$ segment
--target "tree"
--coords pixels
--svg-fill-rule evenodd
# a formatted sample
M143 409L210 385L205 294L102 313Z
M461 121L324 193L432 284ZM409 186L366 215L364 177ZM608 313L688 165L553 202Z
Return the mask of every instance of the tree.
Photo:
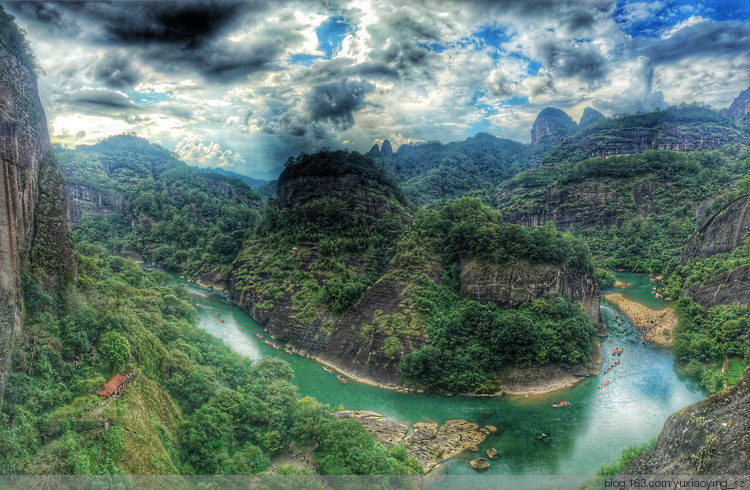
M98 350L103 359L109 362L112 367L119 371L124 369L126 364L130 361L131 356L130 345L127 339L119 333L115 331L111 331L104 334L100 339L98 345Z

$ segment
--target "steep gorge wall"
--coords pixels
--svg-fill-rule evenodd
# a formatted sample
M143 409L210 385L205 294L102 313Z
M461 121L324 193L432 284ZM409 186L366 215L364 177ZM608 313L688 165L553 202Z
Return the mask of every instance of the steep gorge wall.
M393 276L393 268L389 267L377 281L367 289L358 303L339 317L335 317L328 311L309 319L300 319L294 297L301 289L301 285L296 285L292 291L284 291L282 297L273 299L271 308L265 307L270 299L261 292L238 284L236 272L229 277L227 290L229 298L245 310L271 334L306 355L322 362L333 364L346 373L387 388L395 388L399 386L398 365L400 356L389 357L383 354L383 349L389 333L380 328L373 327L381 320L391 315L403 315L406 323L410 320L404 296L406 285ZM421 347L426 339L425 333L420 331L410 335L399 335L404 355ZM317 258L317 254L310 250L298 249L292 252L301 259L301 269L307 270Z
M0 404L10 366L10 356L13 334L20 329L22 321L21 300L21 273L32 274L52 291L74 279L76 268L63 181L50 147L46 119L39 99L35 77L29 64L21 58L23 52L11 44L13 32L4 32L0 50ZM4 11L0 9L3 24L15 28Z
M744 195L723 206L706 219L690 239L681 257L681 262L684 266L691 259L705 258L720 253L729 253L742 245L746 234L750 231L750 196Z
M736 386L713 395L675 413L667 420L654 448L637 457L622 470L621 475L716 475L750 475L750 458L748 440L750 432L750 371L746 371Z
M542 196L521 206L513 202L513 196L533 191L527 188L510 188L500 193L496 198L495 204L500 210L505 221L527 227L541 226L552 220L559 231L583 229L593 226L608 228L621 225L626 214L632 212L644 217L651 213L659 214L661 210L655 198L657 191L670 190L670 183L654 183L634 185L627 184L615 187L604 181L593 179L589 179L574 185L548 187Z
M103 214L109 212L113 212L124 215L127 211L127 201L125 197L122 193L113 190L105 189L100 189L84 184L72 182L66 182L66 192L70 208L70 218L72 223L76 223L82 218L84 214Z
M608 335L602 320L599 309L600 291L595 279L582 271L543 263L520 262L500 265L481 262L477 260L466 260L461 263L460 279L461 295L481 303L493 302L503 308L513 308L527 301L548 297L554 294L568 294L573 301L580 301L589 319L599 326L600 336Z

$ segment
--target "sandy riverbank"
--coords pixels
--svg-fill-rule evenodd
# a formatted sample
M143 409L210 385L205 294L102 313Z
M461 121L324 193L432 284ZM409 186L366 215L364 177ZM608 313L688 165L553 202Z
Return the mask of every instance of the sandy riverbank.
M592 361L585 366L581 366L574 368L568 368L558 365L552 365L536 367L515 367L507 369L498 375L500 381L501 393L509 395L536 395L548 393L571 387L589 376L598 374L602 358L601 345L597 342L592 351Z
M671 346L673 342L673 329L677 323L677 316L673 308L669 307L659 310L655 310L647 307L640 303L625 297L622 293L609 293L604 295L604 299L618 307L618 309L630 319L632 323L642 331L643 337L646 341L661 345Z

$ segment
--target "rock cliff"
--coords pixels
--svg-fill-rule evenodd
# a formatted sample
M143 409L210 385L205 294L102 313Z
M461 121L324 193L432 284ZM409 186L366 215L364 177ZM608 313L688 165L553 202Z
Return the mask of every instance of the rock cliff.
M128 202L123 194L117 191L108 189L101 189L80 183L70 182L66 182L66 191L70 208L70 217L72 222L76 223L86 214L103 214L109 212L114 212L120 214L126 214Z
M731 271L723 272L699 285L688 288L682 291L682 295L689 297L706 308L709 308L723 304L733 304L750 305L750 266L743 266Z
M578 131L578 125L564 112L558 109L548 107L541 111L533 124L531 131L531 138L532 144L538 145L542 144L548 147L553 147L559 143L564 139Z
M589 157L603 157L615 155L629 155L653 149L670 150L680 152L717 149L726 144L738 143L748 144L748 135L731 120L708 108L696 106L670 108L664 111L611 118L591 126L564 140L554 151L552 157L558 161L568 159L581 159Z
M750 196L745 195L732 200L709 216L700 226L690 239L681 257L681 264L686 264L689 260L708 257L717 254L731 252L743 244L745 235L750 231Z
M21 328L21 274L30 274L53 292L75 278L76 266L63 181L54 156L51 152L46 120L38 95L33 58L12 18L0 7L0 80L0 404L10 364L10 349L14 332Z
M495 203L500 209L506 221L528 227L540 226L550 221L554 222L556 228L561 231L582 229L594 226L601 226L607 228L621 225L625 216L631 212L644 217L651 213L662 212L654 195L671 190L671 184L667 182L644 183L615 185L599 179L588 179L571 185L563 186L552 185L544 189L536 189L523 186L509 187L498 194ZM524 195L527 199L523 201L513 200L516 195Z
M493 302L503 308L513 308L527 301L548 297L554 294L562 295L567 293L573 301L580 301L588 317L595 323L599 325L600 335L608 335L599 311L600 291L596 281L592 276L579 270L563 268L549 264L521 262L501 265L481 262L477 260L467 260L461 262L460 280L461 296L483 303Z
M715 477L726 475L750 475L750 445L747 438L750 433L750 374L747 370L735 387L713 395L675 413L667 420L654 448L637 457L624 468L619 475L711 475Z
M730 106L723 112L729 117L735 119L739 119L745 127L750 127L750 117L747 116L750 114L750 86L749 88L740 93Z

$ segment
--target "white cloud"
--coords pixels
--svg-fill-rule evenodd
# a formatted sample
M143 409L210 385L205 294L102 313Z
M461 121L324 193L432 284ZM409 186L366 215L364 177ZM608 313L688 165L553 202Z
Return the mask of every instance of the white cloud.
M195 166L212 168L219 167L228 167L245 164L244 158L231 150L222 150L218 143L212 142L206 145L204 143L201 135L194 133L189 133L176 145L175 154L177 158Z

